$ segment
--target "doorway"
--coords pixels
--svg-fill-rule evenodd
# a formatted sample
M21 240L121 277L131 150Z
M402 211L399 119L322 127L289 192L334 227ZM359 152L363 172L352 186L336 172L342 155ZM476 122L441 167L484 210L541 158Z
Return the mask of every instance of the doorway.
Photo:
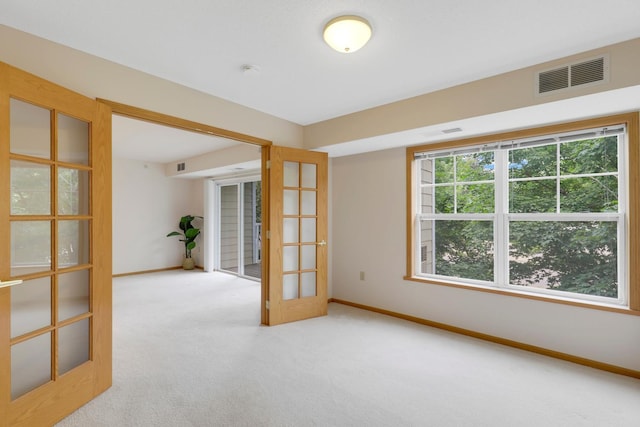
M237 182L218 182L215 187L216 207L215 212L217 233L215 233L215 269L255 280L261 280L261 259L262 219L261 182L259 177L250 177Z

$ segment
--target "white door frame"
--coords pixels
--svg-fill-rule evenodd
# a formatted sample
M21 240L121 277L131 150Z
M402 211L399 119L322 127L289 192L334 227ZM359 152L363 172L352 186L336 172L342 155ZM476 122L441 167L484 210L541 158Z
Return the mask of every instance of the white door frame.
M203 256L204 264L204 272L211 272L220 270L220 258L218 248L218 238L220 231L220 219L218 214L220 205L219 194L219 187L227 185L242 184L248 182L261 181L261 174L259 169L251 172L236 176L206 179L204 185L204 228L203 226L204 252Z

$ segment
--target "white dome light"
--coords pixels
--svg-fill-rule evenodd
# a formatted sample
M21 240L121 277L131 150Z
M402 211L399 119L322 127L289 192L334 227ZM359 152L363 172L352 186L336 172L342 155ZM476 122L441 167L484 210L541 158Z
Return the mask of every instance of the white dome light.
M323 35L324 40L329 46L338 51L344 53L352 53L363 47L371 37L372 33L371 27L368 21L363 18L356 16L349 15L347 16L341 16L333 19L326 24Z

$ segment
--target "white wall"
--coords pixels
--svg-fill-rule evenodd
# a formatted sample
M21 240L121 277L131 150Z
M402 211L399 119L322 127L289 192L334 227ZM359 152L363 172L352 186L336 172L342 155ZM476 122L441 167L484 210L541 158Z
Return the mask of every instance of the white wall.
M178 237L164 237L171 231L179 231L178 224L180 217L188 214L202 215L202 183L198 180L177 179L165 176L164 165L156 163L147 163L129 159L113 158L113 274L121 274L180 266L184 252L184 244L178 241ZM197 247L194 253L197 264L201 264L199 258L200 252ZM203 244L199 237L198 245Z
M406 212L405 149L395 149L332 159L332 241L331 245L332 269L331 273L332 297L384 309L512 340L634 370L640 370L640 317L447 287L406 281L402 279L406 272ZM359 281L359 271L365 271L365 281Z

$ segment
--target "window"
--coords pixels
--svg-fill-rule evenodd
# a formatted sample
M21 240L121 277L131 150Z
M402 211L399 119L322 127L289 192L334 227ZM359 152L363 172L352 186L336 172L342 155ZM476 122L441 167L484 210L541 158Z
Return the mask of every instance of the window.
M629 248L638 244L630 239L629 202L627 166L638 167L636 156L628 156L630 143L636 152L637 140L630 141L628 119L587 128L566 125L512 134L514 138L506 138L502 135L408 149L411 178L409 198L411 229L409 253L409 278L438 283L494 290L514 294L611 306L634 307L638 284L630 279Z

